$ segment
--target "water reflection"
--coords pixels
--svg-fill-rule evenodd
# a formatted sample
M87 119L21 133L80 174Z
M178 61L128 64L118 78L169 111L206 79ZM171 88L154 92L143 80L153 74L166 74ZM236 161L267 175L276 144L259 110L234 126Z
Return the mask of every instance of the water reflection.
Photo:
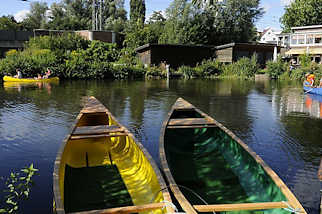
M57 150L70 128L76 116L81 109L82 97L94 95L112 112L119 121L123 124L141 141L157 162L159 162L158 147L159 135L162 122L176 99L180 96L187 100L229 128L266 161L269 166L276 172L295 194L309 213L318 213L319 199L319 184L316 174L319 164L321 149L322 121L318 113L318 102L309 94L303 94L301 83L274 81L257 82L238 80L172 80L168 82L164 80L150 80L146 81L61 81L58 85L50 84L50 90L44 86L21 86L20 91L14 87L6 87L0 83L0 176L8 175L11 169L19 169L33 162L40 170L40 174L35 179L35 187L32 192L32 200L28 201L24 206L25 213L50 213L52 198L52 169ZM306 104L307 98L312 99L310 109ZM4 185L0 181L0 190Z
M287 116L302 117L307 117L322 118L322 96L318 95L308 94L303 93L301 90L296 89L288 91L281 96L281 100L279 102L279 112L280 116L289 115Z

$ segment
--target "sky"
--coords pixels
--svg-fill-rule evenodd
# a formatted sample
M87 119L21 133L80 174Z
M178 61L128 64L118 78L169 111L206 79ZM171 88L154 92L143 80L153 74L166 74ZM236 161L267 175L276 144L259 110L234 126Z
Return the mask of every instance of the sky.
M258 30L261 31L267 27L271 27L276 30L280 30L281 26L279 22L280 17L283 15L285 6L289 5L292 0L261 0L261 5L264 9L265 13L262 18L255 23ZM0 16L7 15L14 15L17 21L21 21L22 19L29 10L30 6L30 2L27 2L19 0L0 0L1 5L0 10ZM148 17L155 11L164 11L168 7L172 0L146 0L146 5L147 9L146 16ZM39 0L45 2L49 5L55 2L60 2L60 0ZM125 7L128 12L129 10L129 0L125 0ZM36 0L29 0L34 1Z

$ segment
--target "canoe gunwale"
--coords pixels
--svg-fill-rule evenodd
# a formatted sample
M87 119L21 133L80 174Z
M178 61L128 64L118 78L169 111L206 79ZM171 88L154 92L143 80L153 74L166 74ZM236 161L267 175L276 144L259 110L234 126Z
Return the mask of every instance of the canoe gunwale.
M194 208L199 212L215 212L230 211L249 210L258 210L269 209L284 208L288 208L288 204L282 201L280 202L271 202L251 203L231 204L224 204L204 205L193 205Z
M98 214L96 213L103 214L111 214L115 213L120 214L137 213L138 212L149 211L166 207L166 204L161 202L159 203L153 203L135 206L129 206L114 208L107 209L101 210L97 210L81 212L69 213L72 214Z
M240 145L244 149L254 158L256 162L262 166L265 171L271 178L274 182L280 189L288 201L285 201L292 207L296 209L301 209L301 213L307 213L294 195L285 184L279 177L257 154L232 132L220 123L211 117L183 99L179 97L176 102L172 107L162 125L159 141L159 149L161 164L163 170L170 185L171 190L177 199L179 203L186 212L196 214L197 212L195 206L197 205L191 205L189 201L185 197L178 187L170 170L165 153L164 144L165 131L166 131L171 116L175 110L178 110L177 106L177 102L186 102L187 109L191 110L191 108L197 112L207 120L212 121L214 125L221 129ZM182 108L179 109L182 110Z
M322 97L322 88L320 87L315 87L303 86L303 90L306 91L303 93L308 93L317 95L321 95Z
M68 141L72 139L72 134L76 130L78 122L83 115L89 113L83 108L78 115L75 120L72 126L68 135L66 136L61 145L56 156L54 167L53 176L53 188L55 208L56 214L65 214L64 205L61 196L60 192L59 179L59 173L61 158L65 147ZM139 147L143 154L150 164L153 170L157 177L160 186L161 192L165 201L172 202L171 197L164 179L163 178L160 171L155 162L150 154L141 143L141 142L136 139L134 135L114 117L104 105L105 111L98 111L101 113L105 113L111 117L123 130L122 132L133 139L134 143ZM172 207L167 207L167 209L170 213L174 211ZM104 213L103 210L96 210L95 213ZM92 96L88 99L97 99ZM86 212L81 213L93 213L90 211Z

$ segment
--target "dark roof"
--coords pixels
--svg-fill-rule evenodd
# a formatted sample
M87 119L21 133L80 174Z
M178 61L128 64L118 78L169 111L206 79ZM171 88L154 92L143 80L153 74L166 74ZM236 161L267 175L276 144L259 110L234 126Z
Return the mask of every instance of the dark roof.
M223 45L218 46L214 47L218 50L232 47L237 46L241 46L256 47L256 46L263 47L276 47L274 46L280 47L275 44L263 43L255 43L257 42L253 43L249 42L250 43L231 43Z

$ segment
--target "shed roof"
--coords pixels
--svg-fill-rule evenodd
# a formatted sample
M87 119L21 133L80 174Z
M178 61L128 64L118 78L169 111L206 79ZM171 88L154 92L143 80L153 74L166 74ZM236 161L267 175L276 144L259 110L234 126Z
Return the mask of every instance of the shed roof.
M146 44L135 49L136 52L141 52L146 50L147 49L154 47L172 47L185 48L189 47L187 48L215 48L215 46L199 45L192 45L176 44L153 44L155 43L151 44L150 43Z
M219 50L223 49L237 46L242 47L240 46L245 47L270 47L272 48L276 46L279 48L280 47L275 44L263 43L252 43L248 42L250 43L231 43L223 45L218 46L214 47L218 50Z

